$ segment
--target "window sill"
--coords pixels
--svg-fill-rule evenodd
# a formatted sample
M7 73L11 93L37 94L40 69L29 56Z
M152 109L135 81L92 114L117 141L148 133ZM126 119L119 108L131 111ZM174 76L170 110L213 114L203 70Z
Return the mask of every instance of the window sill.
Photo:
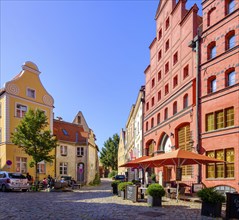
M224 177L226 178L206 178L207 181L220 181L231 180L235 180L235 177L228 178Z

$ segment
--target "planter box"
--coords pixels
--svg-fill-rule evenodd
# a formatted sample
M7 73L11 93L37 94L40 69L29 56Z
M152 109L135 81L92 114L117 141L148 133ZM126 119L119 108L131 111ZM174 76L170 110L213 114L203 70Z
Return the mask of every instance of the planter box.
M156 198L149 195L147 195L147 202L149 206L156 206L161 207L162 205L162 197L160 197Z
M221 215L222 203L218 203L212 204L213 203L202 202L201 215L205 216L216 217L221 217Z
M120 195L123 200L125 200L125 191L120 191Z

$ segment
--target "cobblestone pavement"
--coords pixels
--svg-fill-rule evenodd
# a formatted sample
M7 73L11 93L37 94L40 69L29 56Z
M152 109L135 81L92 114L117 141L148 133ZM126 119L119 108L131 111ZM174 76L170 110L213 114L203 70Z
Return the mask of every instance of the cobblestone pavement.
M96 187L83 187L82 189L71 192L10 192L6 193L0 192L0 219L25 219L29 220L42 219L52 219L56 220L60 219L99 220L146 220L154 219L177 220L200 219L207 220L212 218L202 217L200 214L201 204L192 202L180 201L177 204L175 200L167 199L163 200L163 206L155 208L146 206L148 205L142 202L138 203L134 203L131 201L123 200L119 197L111 195L111 181L108 179L102 179L101 185Z

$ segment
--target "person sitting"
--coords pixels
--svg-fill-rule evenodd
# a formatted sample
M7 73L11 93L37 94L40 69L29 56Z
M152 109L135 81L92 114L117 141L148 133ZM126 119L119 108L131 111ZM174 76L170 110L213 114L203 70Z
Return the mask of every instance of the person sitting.
M45 177L42 182L43 184L43 186L46 190L47 187L47 183L48 185L47 180Z

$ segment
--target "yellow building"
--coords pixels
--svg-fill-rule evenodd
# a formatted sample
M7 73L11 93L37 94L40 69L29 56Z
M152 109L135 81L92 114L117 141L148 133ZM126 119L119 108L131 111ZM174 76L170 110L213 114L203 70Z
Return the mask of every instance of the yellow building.
M47 116L49 125L48 129L53 130L53 107L54 101L52 97L43 86L39 78L40 72L38 68L34 63L28 61L23 64L21 72L13 79L5 84L3 88L0 91L0 169L13 172L20 172L24 174L28 172L35 178L35 173L34 168L30 168L29 163L33 160L22 150L11 143L11 135L15 130L15 129L26 112L30 109L34 110L39 109L43 110ZM54 163L46 163L43 161L38 164L39 178L41 179L48 175L54 175Z
M127 173L127 168L123 167L119 167L122 165L127 162L127 161L125 157L126 152L125 151L125 131L122 129L121 129L119 142L118 153L118 174L125 174L126 171Z

